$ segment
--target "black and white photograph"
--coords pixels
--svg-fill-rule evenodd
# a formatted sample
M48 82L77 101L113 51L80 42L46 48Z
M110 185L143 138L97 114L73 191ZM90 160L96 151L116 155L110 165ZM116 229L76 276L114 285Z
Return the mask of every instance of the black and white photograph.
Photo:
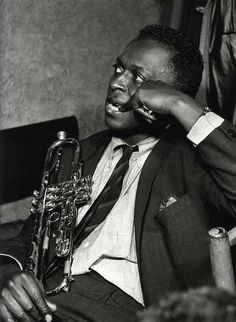
M236 322L236 0L0 0L0 322Z

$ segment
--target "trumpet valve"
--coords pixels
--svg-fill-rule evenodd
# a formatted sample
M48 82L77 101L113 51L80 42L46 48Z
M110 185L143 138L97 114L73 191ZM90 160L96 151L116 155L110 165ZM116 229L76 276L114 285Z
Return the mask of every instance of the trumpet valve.
M35 198L33 198L32 202L32 206L37 206L39 201Z
M35 215L36 215L38 211L37 210L36 208L32 207L31 206L30 211L31 213Z
M38 198L40 194L39 191L35 190L33 192L33 196L37 198Z

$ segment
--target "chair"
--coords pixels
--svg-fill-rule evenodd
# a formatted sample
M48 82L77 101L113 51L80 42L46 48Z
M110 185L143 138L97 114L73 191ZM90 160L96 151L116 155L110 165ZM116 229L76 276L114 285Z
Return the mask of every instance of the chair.
M232 259L231 252L231 247L236 244L236 226L227 232L224 228L220 227L210 229L208 233L209 237L209 244L211 263L213 276L215 283L217 287L226 289L233 292L236 291L235 279Z
M13 202L28 197L32 195L33 190L38 189L40 186L46 153L50 145L57 139L56 133L61 130L68 132L68 136L78 138L78 126L76 117L72 116L59 119L3 130L0 131L0 205Z

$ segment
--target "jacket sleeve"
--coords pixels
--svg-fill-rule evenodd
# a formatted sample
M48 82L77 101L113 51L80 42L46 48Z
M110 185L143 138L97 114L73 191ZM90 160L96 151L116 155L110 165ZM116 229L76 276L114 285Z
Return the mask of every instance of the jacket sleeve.
M29 251L31 243L31 239L33 227L33 216L31 216L26 220L22 220L12 223L4 224L0 226L0 264L4 264L7 257L11 261L16 261L21 268L24 267Z
M202 141L196 146L196 149L207 170L210 174L213 180L209 185L205 185L205 189L201 190L208 195L211 202L218 208L225 208L236 217L236 127L225 120L220 126L215 129ZM204 188L204 178L202 178L202 182L200 186ZM219 196L217 189L222 193L222 197Z

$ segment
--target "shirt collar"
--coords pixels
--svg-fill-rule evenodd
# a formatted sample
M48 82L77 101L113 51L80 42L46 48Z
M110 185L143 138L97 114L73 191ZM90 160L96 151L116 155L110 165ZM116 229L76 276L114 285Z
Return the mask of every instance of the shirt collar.
M137 144L139 148L140 149L136 152L134 152L134 155L136 155L137 162L139 163L139 158L141 158L145 153L150 152L159 140L155 137L151 136L141 141ZM116 137L112 137L111 143L110 146L109 156L110 160L112 159L115 152L114 152L117 147L121 145L127 144L125 141L120 138Z

